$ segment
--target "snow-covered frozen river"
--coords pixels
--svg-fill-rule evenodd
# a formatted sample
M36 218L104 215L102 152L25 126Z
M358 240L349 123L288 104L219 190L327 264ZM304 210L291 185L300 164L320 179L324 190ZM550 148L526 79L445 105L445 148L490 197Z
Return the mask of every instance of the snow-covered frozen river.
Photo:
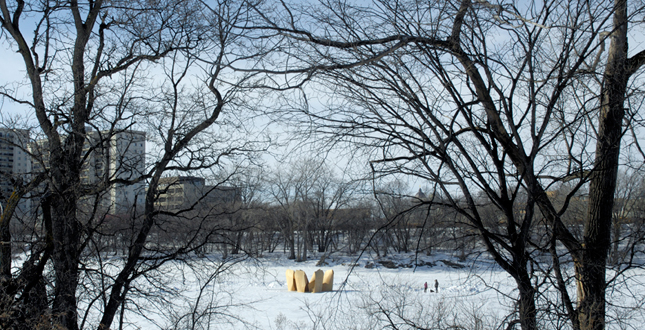
M433 264L414 268L399 267L391 270L376 262L374 267L364 267L374 261L364 257L353 267L355 260L350 257L331 257L326 260L329 264L321 267L316 266L317 260L297 263L279 254L256 260L246 260L233 266L211 282L195 273L177 269L167 272L165 280L178 296L169 301L133 297L142 315L125 314L125 329L185 329L189 328L204 329L378 329L394 323L400 328L432 328L458 325L468 329L490 329L505 324L505 318L514 311L515 284L512 278L489 262L480 260L476 264L460 263L448 256L436 255L429 257L423 256L422 261ZM645 272L637 270L609 294L609 329L639 329L643 321L642 300L644 293ZM314 293L287 292L285 269L302 269L310 276L318 269L334 269L334 292ZM390 259L396 264L411 265L410 256L395 256ZM435 279L439 284L439 292L433 292ZM195 298L201 291L202 295L197 305ZM424 282L428 282L428 292L424 292ZM547 323L547 327L552 327L554 323ZM551 299L558 299L555 293Z

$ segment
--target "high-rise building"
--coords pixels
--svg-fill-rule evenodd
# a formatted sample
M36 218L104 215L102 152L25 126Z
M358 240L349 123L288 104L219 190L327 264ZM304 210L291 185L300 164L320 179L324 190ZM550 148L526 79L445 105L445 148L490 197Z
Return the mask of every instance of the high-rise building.
M126 131L115 134L110 138L106 149L105 145L99 148L93 149L93 155L88 163L90 168L84 169L83 176L90 180L100 180L107 173L110 180L139 181L134 183L115 183L108 191L108 195L109 203L115 212L121 212L130 208L136 203L141 205L144 201L145 195L145 180L140 180L145 173L145 145L146 133L139 131ZM97 142L93 145L97 145L103 140L100 133L96 131L92 131L87 135Z
M4 208L7 199L8 199L13 192L15 183L21 180L25 183L29 180L31 171L31 161L29 155L26 151L29 138L29 131L14 129L0 128L0 202ZM21 200L18 206L19 210L25 211L29 209L31 201L27 198Z
M100 131L88 129L86 135L86 141L84 145L84 161L81 176L81 183L91 186L99 187L104 183L118 181L108 186L101 196L100 204L111 213L121 213L130 210L134 205L143 203L145 195L145 180L140 180L145 172L145 146L146 132L129 130L120 132ZM35 155L40 155L34 166L34 172L41 170L45 167L49 167L47 140L39 140L33 147Z

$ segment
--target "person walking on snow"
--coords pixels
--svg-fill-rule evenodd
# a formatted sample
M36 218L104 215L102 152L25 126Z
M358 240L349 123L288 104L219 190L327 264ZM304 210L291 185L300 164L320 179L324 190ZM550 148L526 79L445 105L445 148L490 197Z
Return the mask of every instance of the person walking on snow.
M428 285L426 281L424 284L424 293L426 293L428 288Z
M435 292L438 293L438 289L439 285L438 281L435 279L434 285L435 287Z

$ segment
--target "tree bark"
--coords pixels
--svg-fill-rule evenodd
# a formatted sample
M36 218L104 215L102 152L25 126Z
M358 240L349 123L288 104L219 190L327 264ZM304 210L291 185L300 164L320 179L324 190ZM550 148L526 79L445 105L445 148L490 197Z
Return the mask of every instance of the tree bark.
M605 328L606 291L605 270L608 255L611 245L611 234L612 214L619 161L619 154L623 119L625 114L624 105L628 76L627 71L627 0L615 0L613 22L614 29L611 34L611 40L601 94L601 105L598 126L598 136L595 155L595 164L590 184L588 214L584 229L584 247L581 261L575 265L576 271L578 302L578 316L581 330L600 330Z
M78 249L79 245L80 227L72 211L75 211L75 200L61 201L65 198L55 198L53 202L60 202L54 208L54 215L52 223L52 231L54 239L54 249L52 259L55 272L55 276L56 284L52 309L52 313L56 320L56 325L69 330L78 329L76 293L79 275L78 269L79 259Z
M533 330L537 329L536 319L537 317L535 302L535 290L532 285L528 276L522 276L517 282L517 286L519 290L519 306L518 310L520 323L522 330ZM524 269L524 274L526 274L526 269Z

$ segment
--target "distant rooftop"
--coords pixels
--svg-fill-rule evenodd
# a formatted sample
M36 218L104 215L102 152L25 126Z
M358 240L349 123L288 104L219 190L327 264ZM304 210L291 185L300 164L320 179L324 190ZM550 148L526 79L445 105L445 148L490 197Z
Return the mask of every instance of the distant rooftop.
M415 196L417 198L423 200L427 198L427 197L424 192L423 192L421 188L419 188L419 190Z

